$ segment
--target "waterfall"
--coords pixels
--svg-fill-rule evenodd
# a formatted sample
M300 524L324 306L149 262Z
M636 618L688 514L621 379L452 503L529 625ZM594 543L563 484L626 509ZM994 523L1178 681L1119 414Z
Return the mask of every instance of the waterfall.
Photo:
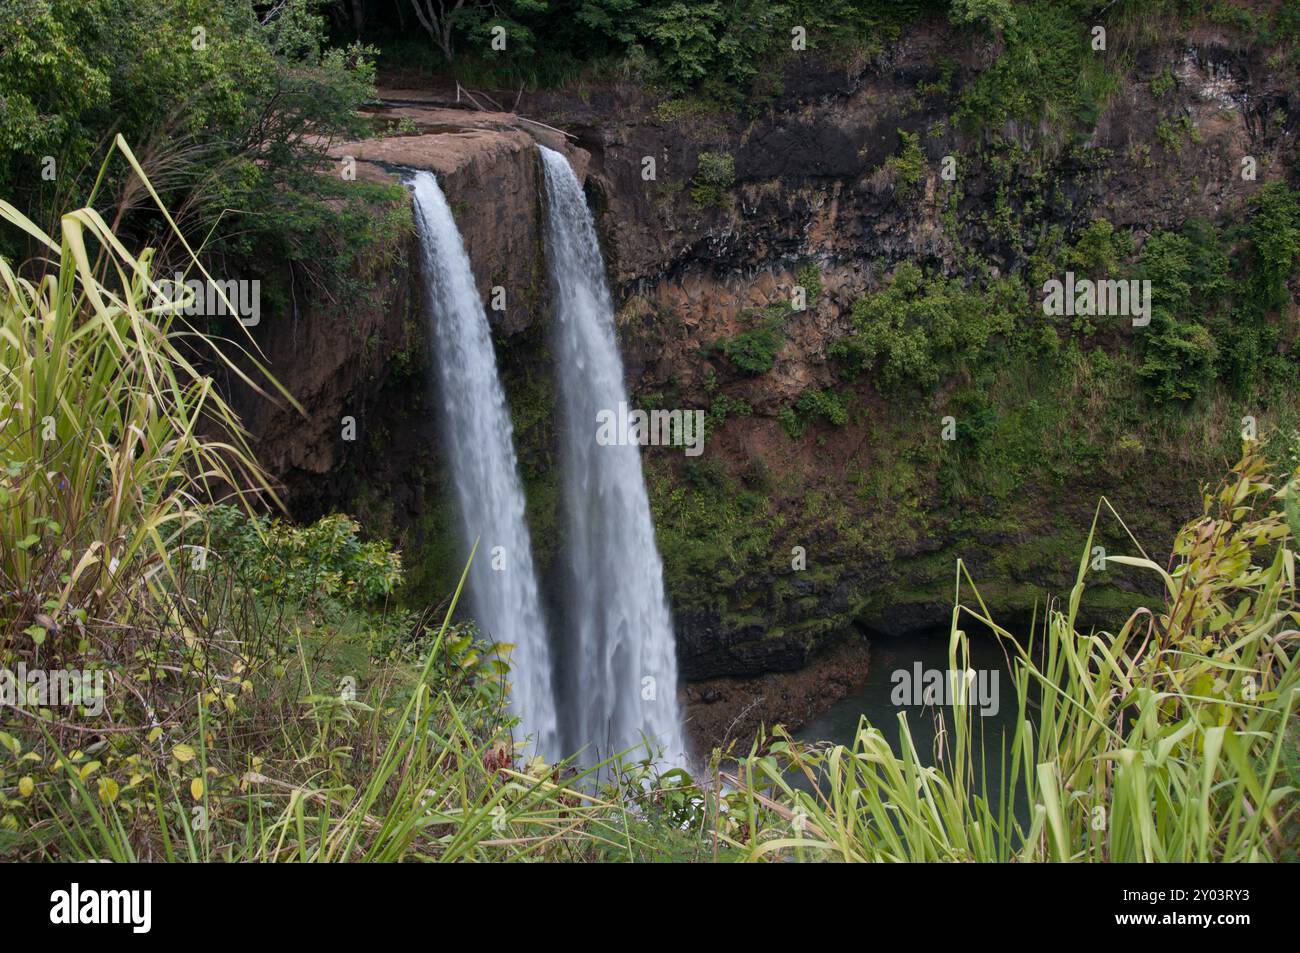
M512 645L511 706L534 741L534 752L554 761L564 754L559 749L549 642L539 598L512 435L512 425L497 369L488 320L473 279L470 263L449 206L433 174L418 171L412 181L422 256L431 347L437 368L446 450L461 514L466 550L478 538L479 548L470 571L469 592L473 612L486 637Z
M677 671L673 633L637 444L599 446L596 439L598 412L619 413L628 404L622 365L614 334L613 310L593 221L580 184L564 156L540 145L548 199L546 242L556 303L555 354L564 426L561 446L567 526L568 612L564 653L557 667L562 689L560 719L565 747L590 762L647 742L671 764L685 763L685 747L676 697Z

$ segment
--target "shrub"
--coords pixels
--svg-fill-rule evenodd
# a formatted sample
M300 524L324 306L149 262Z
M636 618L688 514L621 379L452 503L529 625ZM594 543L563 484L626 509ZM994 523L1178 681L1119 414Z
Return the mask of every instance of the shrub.
M204 515L209 547L242 578L250 581L256 594L306 604L335 598L346 604L367 604L391 594L402 576L400 554L383 541L362 542L358 537L360 525L346 515L332 514L304 527L261 515L251 516L237 508L221 505L209 508Z
M656 51L665 73L676 88L685 90L707 76L718 51L714 32L723 18L718 2L692 3L674 2L646 11L643 35Z
M777 418L783 429L792 440L801 440L809 425L815 420L821 417L837 428L848 423L848 397L830 388L822 389L811 388L804 391L793 405L784 405L778 410Z
M842 374L850 379L874 367L877 386L883 393L910 384L926 390L938 383L943 366L980 359L993 336L1012 330L1020 290L1008 281L983 290L964 289L958 281L927 280L919 268L906 262L891 276L883 290L856 300L852 309L854 332L830 345L829 354L840 362Z
M727 190L734 184L735 178L734 158L728 153L701 152L698 157L698 164L696 173L692 180L691 196L693 202L698 206L725 206L728 196Z
M830 388L825 389L810 389L803 392L796 403L796 409L804 420L810 420L820 417L825 419L834 426L844 426L848 421L848 412L844 396Z
M816 305L820 297L823 286L821 272L814 263L809 263L797 270L795 277L796 284L804 289L806 294L806 305L811 308Z
M1203 314L1208 301L1197 300L1210 297L1219 279L1212 267L1200 274L1192 261L1197 255L1196 246L1188 236L1170 232L1157 232L1148 238L1141 252L1139 267L1144 278L1151 281L1153 310L1151 322L1143 334L1142 363L1137 373L1152 387L1156 402L1188 401L1198 397L1214 378L1218 349L1213 337L1204 325L1179 317L1184 314Z
M1270 183L1261 187L1254 200L1249 234L1253 255L1253 267L1249 289L1254 303L1262 309L1269 310L1280 307L1290 299L1287 284L1300 254L1300 195L1281 183Z
M914 191L924 177L925 157L920 145L920 137L918 133L910 133L899 128L900 151L886 160L883 168L899 192L905 194Z
M1092 222L1075 243L1071 256L1071 265L1098 277L1108 274L1131 253L1132 245L1131 237L1125 232L1116 233L1110 222L1104 219L1097 219Z
M949 17L952 23L961 25L966 24L979 24L987 29L999 32L1015 24L1016 20L1010 0L953 0L949 9Z
M996 62L977 76L963 91L958 116L966 125L1001 136L1009 121L1024 124L1045 120L1056 137L1068 137L1073 123L1091 127L1118 81L1106 71L1105 60L1092 52L1088 43L1079 36L1079 4L1048 0L1032 0L1014 5L1014 18L997 17L1002 29L1003 46ZM995 16L1004 6L994 0L973 0L953 10L988 11Z
M706 433L711 434L721 427L730 416L747 417L752 416L752 409L748 402L740 398L734 398L726 394L718 393L712 400L706 416Z
M1177 320L1164 310L1158 309L1153 312L1152 322L1144 339L1143 359L1138 375L1152 387L1156 402L1189 401L1199 396L1213 378L1217 347L1208 330L1201 325Z
M1176 81L1170 70L1166 67L1155 77L1150 81L1150 87L1153 95L1157 98L1161 98L1174 88Z
M1156 135L1166 152L1179 153L1188 141L1195 143L1200 141L1200 134L1188 115L1180 115L1175 119L1162 119L1157 123Z
M720 339L715 346L739 369L752 376L763 374L771 370L779 353L785 342L783 326L786 309L782 306L777 306L760 316L756 326L730 338Z

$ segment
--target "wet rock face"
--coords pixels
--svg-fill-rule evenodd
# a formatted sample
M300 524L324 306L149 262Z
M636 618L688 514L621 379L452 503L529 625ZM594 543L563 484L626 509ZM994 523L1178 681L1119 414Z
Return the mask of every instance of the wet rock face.
M793 732L841 698L865 683L871 653L866 640L854 633L842 633L817 657L793 673L773 670L753 675L734 674L696 680L684 685L678 695L685 717L685 728L696 752L708 752L716 747L725 750L733 743L745 750L762 727L769 730L778 723Z
M310 517L334 508L357 510L360 494L374 491L388 503L388 531L410 525L438 494L438 429L428 402L418 245L413 232L394 234L382 260L364 263L362 273L347 276L366 290L346 304L297 283L289 269L281 269L276 283L289 303L252 332L267 365L304 409L301 415L285 402L273 402L231 385L263 465L284 485L286 501L297 516ZM503 310L488 310L489 318L504 339L519 335L542 321L546 294L541 225L542 188L536 146L539 142L566 154L581 178L590 158L561 133L511 115L434 106L419 92L393 91L394 104L377 111L380 123L402 123L403 134L335 145L330 151L342 170L349 164L360 181L400 183L404 169L429 169L437 174L457 220L484 302L492 302L496 286L505 289ZM350 418L356 440L343 439Z

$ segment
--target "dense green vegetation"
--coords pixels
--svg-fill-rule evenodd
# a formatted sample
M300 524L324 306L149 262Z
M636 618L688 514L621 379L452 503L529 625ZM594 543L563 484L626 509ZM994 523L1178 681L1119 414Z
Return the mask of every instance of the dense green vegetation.
M716 349L727 357L739 370L751 375L759 375L771 370L784 343L784 326L789 310L786 305L777 305L763 311L747 315L747 319L752 326L730 337L721 339L715 345Z
M698 166L691 190L692 199L698 206L725 205L728 195L727 189L735 182L735 168L734 159L730 154L705 151L697 156Z
M1300 384L1296 362L1277 354L1285 326L1275 318L1276 309L1290 299L1285 284L1300 259L1300 196L1283 182L1261 187L1248 221L1220 233L1212 224L1192 219L1179 232L1155 232L1134 256L1132 238L1099 218L1072 243L1041 244L1025 273L978 286L942 276L928 278L918 266L906 262L883 280L882 290L857 300L853 307L854 331L830 347L845 379L852 380L867 371L881 392L895 392L902 384L925 391L958 373L975 371L1026 347L1039 356L1052 356L1071 343L1094 347L1100 318L1064 317L1046 325L1037 306L1042 297L1035 280L1074 268L1097 278L1124 273L1150 280L1154 299L1150 332L1137 337L1138 373L1155 403L1193 400L1216 384L1239 396L1286 393Z
M1014 301L1006 300L1017 291L1003 282L986 292L964 289L960 281L940 279L927 283L920 269L907 263L887 279L886 287L879 293L859 299L852 308L854 332L832 344L831 355L842 363L843 376L850 380L866 370L885 392L908 384L927 390L938 384L941 375L981 357L995 335L1007 339L1014 327Z
M427 48L437 48L441 67L470 82L514 88L519 82L552 83L570 79L593 67L652 81L676 92L697 91L732 104L747 99L756 88L769 95L780 80L774 67L800 42L809 50L848 50L865 43L877 46L923 12L943 12L944 0L882 0L878 3L860 3L853 0L706 0L697 3L680 0L514 0L492 3L469 1L443 18L429 19L419 44L396 45L395 56L427 67ZM373 3L375 16L389 26L400 16L392 3ZM492 47L495 29L504 40L504 49ZM424 4L425 11L436 14L437 4Z
M105 691L57 715L42 703L14 705L0 732L0 853L22 859L248 861L791 859L902 860L1263 860L1284 858L1292 839L1296 788L1287 732L1297 700L1295 550L1300 524L1293 456L1245 459L1174 543L1175 564L1163 570L1132 540L1134 554L1107 557L1159 576L1165 599L1114 633L1075 631L1075 615L1087 582L1091 533L1068 602L1046 616L1041 649L994 626L1013 656L1019 721L998 786L991 789L972 769L972 709L961 699L952 709L953 744L929 768L904 727L898 751L865 721L849 746L795 744L781 731L740 755L724 786L633 761L597 785L515 748L503 708L505 648L477 642L472 625L450 626L459 586L441 618L388 612L383 602L400 577L400 560L384 544L360 544L346 519L295 528L195 501L173 455L199 458L208 477L235 487L234 468L260 472L239 448L194 434L189 421L205 400L229 415L175 349L185 332L171 303L155 303L150 253L130 257L92 213L65 216L60 241L47 243L61 266L36 287L3 263L1 403L7 432L34 435L7 445L0 495L3 586L20 595L0 615L0 662L70 663L108 676ZM965 668L965 620L995 625L968 574L961 574L950 648L954 668ZM84 734L81 721L102 704L121 731ZM46 419L78 414L82 426L38 440ZM0 214L41 242L41 232L6 204ZM113 263L96 269L81 239L103 247ZM103 410L112 403L131 411L121 420ZM791 770L812 783L794 787Z
M1300 257L1300 197L1292 167L1258 188L1239 221L1187 220L1146 234L1070 208L1046 172L1052 161L1087 166L1084 145L1153 28L1207 19L1276 45L1276 69L1297 70L1300 4L1047 0L514 0L462 4L438 23L434 3L6 0L0 9L0 419L0 669L66 667L102 676L111 731L97 731L87 703L60 709L26 703L0 708L0 857L48 860L737 860L1146 861L1286 859L1295 852L1300 760L1296 756L1300 414L1292 287ZM951 25L994 53L968 84L954 90L951 62L916 86L917 103L949 96L951 124L974 146L961 162L994 180L998 201L972 217L1015 266L996 269L956 223L964 186L939 184L934 200L960 268L932 257L864 264L871 277L827 342L824 380L792 388L766 422L751 401L787 356L806 316L786 302L744 312L729 334L698 346L711 437L729 426L777 425L777 449L731 470L716 456L646 460L656 528L675 608L810 645L888 607L928 603L954 576L951 659L962 667L970 628L990 628L1014 660L1018 727L993 786L975 771L971 709L956 705L946 751L892 747L865 721L849 745L797 743L779 726L734 751L703 752L698 775L658 769L641 751L595 775L533 758L506 708L510 651L454 617L462 589L444 585L456 526L445 507L430 506L414 531L430 548L416 561L345 514L297 524L277 514L275 494L217 380L234 378L291 403L245 338L221 346L155 294L171 270L287 268L327 296L367 291L360 263L393 250L407 221L403 191L341 178L326 150L337 139L374 131L361 113L379 67L487 87L629 79L662 97L653 115L667 125L764 111L778 95L793 41L848 69L922 21ZM1074 519L1098 494L1131 501L1166 492L1171 470L1210 475L1241 451L1243 417L1259 418L1261 438L1158 559L1122 523L1123 503L1099 505L1092 528ZM1139 334L1087 316L1044 316L1041 283L1066 271L1152 281L1152 323ZM889 125L889 154L872 183L882 203L919 204L930 172L925 136ZM737 155L714 143L677 187L699 217L737 213ZM543 453L523 459L531 527L545 567L557 546L558 483ZM511 383L516 440L546 440L554 392L530 379ZM1070 576L1031 628L1000 627L989 603L1027 605L1041 594L1032 572ZM871 452L822 481L818 450L850 431ZM1000 539L979 571L930 538L940 519L948 540ZM1167 155L1194 146L1196 129L1171 111L1155 132ZM1093 56L1079 25L1108 9L1112 56ZM813 308L825 294L819 267L800 257L794 278ZM906 579L869 575L903 550L913 556ZM808 573L791 574L791 548L816 543ZM1177 85L1165 69L1148 86L1159 102ZM1113 625L1084 623L1084 607L1107 609ZM273 307L295 291L268 284Z
M753 617L755 602L769 609L792 607L789 547L819 539L819 562L843 566L868 565L925 537L939 510L948 540L994 532L1020 538L1021 557L1007 575L1022 575L1038 562L1041 572L1059 573L1072 559L1068 525L1035 525L1047 503L1077 484L1108 485L1122 497L1128 485L1166 485L1167 474L1185 468L1205 473L1237 452L1244 417L1285 434L1300 426L1300 366L1291 347L1286 282L1297 266L1297 192L1282 182L1260 187L1245 218L1222 227L1192 219L1175 231L1157 231L1140 243L1099 217L1069 238L1055 230L1034 249L1025 270L998 277L954 278L907 261L877 278L878 289L852 303L850 330L826 348L838 384L810 387L778 412L779 423L793 441L819 441L848 424L865 428L872 456L846 477L850 493L816 506L809 485L822 486L820 470L803 465L759 488L716 464L704 483L675 474L671 461L652 459L652 491L670 590L678 603L719 613L737 623ZM1042 315L1041 283L1068 270L1099 278L1115 274L1152 280L1151 325L1117 332L1109 318ZM718 351L747 377L771 374L780 353L782 324L771 318L718 343ZM875 606L934 600L934 592L909 591L874 578L858 585L840 624ZM941 587L960 545L933 562L930 581ZM998 593L1004 603L1033 604L1034 589L1024 585ZM712 580L744 581L725 600ZM1088 597L1106 601L1122 594L1095 584ZM941 419L953 417L952 441L939 440ZM981 515L955 514L944 507L974 504ZM976 260L971 271L987 277L989 266ZM723 389L713 403L731 399Z
M963 698L953 707L951 747L935 772L926 753L914 747L904 714L898 751L865 718L851 745L809 747L780 734L769 755L744 761L741 785L751 810L762 804L753 788L774 790L783 809L749 833L755 856L864 861L1255 861L1286 858L1294 805L1295 762L1286 733L1297 703L1295 657L1276 669L1269 652L1295 635L1277 630L1296 615L1286 542L1292 535L1261 461L1248 459L1205 502L1205 516L1187 525L1173 546L1177 562L1168 573L1143 555L1108 557L1160 575L1166 604L1153 620L1137 612L1116 633L1076 630L1076 614L1088 577L1087 546L1069 600L1050 611L1031 638L1017 638L990 619L977 586L960 564L949 654L953 670L969 668L966 625L991 625L1013 656L1019 728L1002 751L1001 783L990 784L976 753L978 726L973 703ZM805 788L792 782L801 775L812 783Z
M325 154L330 142L368 128L356 108L373 94L375 50L356 43L329 45L323 3L307 0L257 7L241 0L158 2L151 0L8 0L0 26L0 194L50 231L55 215L86 202L96 185L104 148L115 134L124 135L185 235L203 244L203 261L221 261L224 270L259 271L258 262L275 261L300 268L317 284L351 273L356 258L372 247L395 193L369 184L343 181ZM112 168L98 185L99 208L123 235L156 248L161 263L185 261L174 234L127 169ZM0 250L31 252L16 234L6 234Z

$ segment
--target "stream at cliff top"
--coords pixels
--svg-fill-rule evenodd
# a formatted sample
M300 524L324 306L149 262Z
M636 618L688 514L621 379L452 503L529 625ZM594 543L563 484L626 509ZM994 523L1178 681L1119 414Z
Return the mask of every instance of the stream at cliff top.
M861 717L880 730L897 755L900 741L899 713L905 713L912 740L924 764L933 764L938 717L942 715L948 725L948 739L951 744L952 709L944 705L916 704L917 696L924 698L924 682L916 689L917 672L945 672L949 666L949 629L943 628L905 636L872 637L867 681L854 692L834 703L825 713L807 723L795 736L804 741L825 741L852 746ZM1010 749L1018 715L1015 688L1004 650L992 636L970 635L970 665L983 679L982 685L996 688L997 709L981 716L980 681L970 692L976 789L980 784L981 761L991 794L1000 788L1003 743ZM895 702L899 696L906 698L902 705ZM1017 815L1025 806L1017 803Z

